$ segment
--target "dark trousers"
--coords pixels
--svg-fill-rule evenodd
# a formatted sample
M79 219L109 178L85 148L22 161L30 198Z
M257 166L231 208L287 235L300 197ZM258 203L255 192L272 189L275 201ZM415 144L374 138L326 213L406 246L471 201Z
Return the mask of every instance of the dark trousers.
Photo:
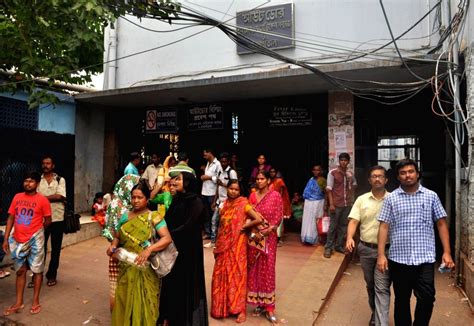
M334 248L344 250L345 244L345 239L347 231L348 220L348 216L351 210L352 206L348 206L344 207L336 207L334 213L330 213L330 223L325 248L333 250Z
M414 326L428 325L431 317L435 299L434 274L434 263L427 263L419 265L406 265L397 263L393 261L389 260L389 267L390 275L392 280L395 297L394 317L396 326L416 325ZM413 324L412 321L410 307L410 299L413 291L417 300L416 303L415 314Z
M51 236L51 256L47 273L46 274L46 278L49 280L56 280L57 276L57 272L59 265L60 255L61 251L64 228L64 221L54 222L49 225L45 230L45 252L47 255L47 245L49 237Z
M211 231L211 220L214 212L211 208L211 206L215 196L206 196L202 195L202 196L207 212L203 227L206 234L210 237L211 237L212 232Z

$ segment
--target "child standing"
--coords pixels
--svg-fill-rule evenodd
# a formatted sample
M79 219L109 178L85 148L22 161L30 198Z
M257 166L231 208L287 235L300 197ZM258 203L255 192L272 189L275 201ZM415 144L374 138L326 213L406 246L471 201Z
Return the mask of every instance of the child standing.
M24 308L23 297L27 271L28 267L34 274L33 278L34 286L33 302L30 310L30 314L38 314L41 310L41 306L39 302L39 296L43 278L45 251L45 243L44 228L51 224L51 207L48 199L36 191L38 185L42 177L36 172L30 172L25 175L23 183L24 192L15 195L8 211L8 216L5 234L5 238L2 244L2 249L6 252L11 252L11 257L13 261L17 279L16 299L16 303L6 309L3 314L6 316L19 312ZM10 236L13 226L14 228L12 236Z

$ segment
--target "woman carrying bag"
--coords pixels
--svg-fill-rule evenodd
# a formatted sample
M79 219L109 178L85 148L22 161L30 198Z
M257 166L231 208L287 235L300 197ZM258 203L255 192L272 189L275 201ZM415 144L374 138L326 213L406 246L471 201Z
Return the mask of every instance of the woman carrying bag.
M171 237L163 217L156 212L149 211L147 205L150 194L149 189L145 182L140 182L132 188L131 196L132 210L124 214L118 222L118 232L107 251L108 255L120 261L120 271L115 296L115 303L112 313L112 325L155 325L159 315L159 308L160 280L151 266L149 260L150 255L166 248L172 241ZM160 240L154 243L152 238L154 233L152 227L156 230Z

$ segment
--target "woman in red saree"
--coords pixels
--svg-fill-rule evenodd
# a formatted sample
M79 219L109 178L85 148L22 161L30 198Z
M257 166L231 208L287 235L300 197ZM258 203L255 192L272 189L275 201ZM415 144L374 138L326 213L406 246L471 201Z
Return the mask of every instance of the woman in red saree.
M242 231L254 227L262 222L260 215L253 209L246 198L240 196L240 186L237 180L230 180L227 186L227 198L220 212L220 221L218 234L214 251L215 261L212 279L211 314L212 318L222 318L227 317L232 314L238 316L236 322L243 323L246 319L247 272L247 235Z
M281 196L276 191L270 190L270 176L269 172L258 172L256 179L256 183L257 191L252 193L249 198L250 203L254 206L255 210L261 214L269 224L269 227L261 232L266 238L266 253L253 247L248 247L248 284L247 303L258 306L255 310L255 315L259 315L264 312L267 319L274 324L278 324L278 320L274 314L275 306L275 270L277 243L277 236L276 232L283 216L283 205Z
M270 184L270 190L273 190L277 192L281 195L283 203L283 219L289 219L292 214L291 207L291 203L288 190L286 185L281 176L277 176L280 175L276 168L272 167L269 171L271 179ZM282 220L277 230L278 244L280 247L283 243L282 239L284 231L284 224Z

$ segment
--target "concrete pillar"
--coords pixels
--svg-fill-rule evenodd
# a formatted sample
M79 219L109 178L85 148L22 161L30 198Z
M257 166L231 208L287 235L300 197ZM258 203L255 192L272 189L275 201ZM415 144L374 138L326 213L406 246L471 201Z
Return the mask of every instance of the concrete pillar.
M328 96L328 143L329 147L328 160L329 169L335 168L338 164L338 155L342 152L346 152L351 156L350 169L354 171L355 163L354 132L354 117L353 96L350 92L342 91L329 91Z
M96 192L102 191L103 175L104 136L104 114L101 110L82 106L79 105L76 111L76 122L75 155L75 212L90 212L92 204L93 198Z

